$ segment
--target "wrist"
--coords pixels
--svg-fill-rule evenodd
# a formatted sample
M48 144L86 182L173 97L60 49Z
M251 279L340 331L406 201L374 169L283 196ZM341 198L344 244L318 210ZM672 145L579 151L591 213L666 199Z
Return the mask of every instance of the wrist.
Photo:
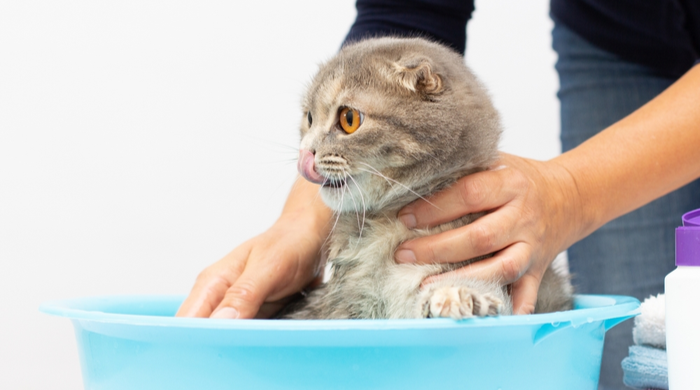
M302 178L298 178L290 194L282 212L275 225L289 225L294 226L296 230L300 230L306 232L316 232L324 241L328 234L330 229L329 221L332 219L332 212L321 199L318 193L319 189L319 185L311 183Z
M558 157L548 162L558 171L557 179L561 194L564 207L563 217L567 219L570 234L566 240L564 249L589 235L607 221L607 212L605 208L605 202L601 202L596 196L599 192L590 184L590 172L586 172L568 164L567 159Z

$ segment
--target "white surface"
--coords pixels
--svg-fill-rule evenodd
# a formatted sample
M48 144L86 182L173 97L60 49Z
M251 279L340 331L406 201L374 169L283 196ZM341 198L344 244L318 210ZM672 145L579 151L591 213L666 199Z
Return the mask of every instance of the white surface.
M250 236L262 231L275 220L295 173L299 94L320 61L334 54L355 17L353 1L316 0L263 2L193 1L0 1L0 307L0 389L78 389L82 385L70 321L39 314L37 308L42 301L77 296L112 294L185 294L199 271ZM555 96L557 84L550 45L547 1L480 1L469 29L468 63L490 88L506 125L503 150L544 160L558 154L558 108Z
M700 296L700 266L679 266L665 278L666 314L666 347L667 351L669 388L673 390L695 390L700 389L700 376L698 372L698 365L700 361L700 332L698 332L698 324L700 324L700 317L695 300Z

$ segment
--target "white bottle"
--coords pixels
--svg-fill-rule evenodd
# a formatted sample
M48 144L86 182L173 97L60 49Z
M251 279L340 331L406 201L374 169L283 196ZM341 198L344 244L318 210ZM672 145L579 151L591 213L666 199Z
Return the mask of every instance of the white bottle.
M683 219L683 226L676 229L676 261L677 269L665 277L666 314L666 333L668 364L669 390L700 390L700 209L684 214Z

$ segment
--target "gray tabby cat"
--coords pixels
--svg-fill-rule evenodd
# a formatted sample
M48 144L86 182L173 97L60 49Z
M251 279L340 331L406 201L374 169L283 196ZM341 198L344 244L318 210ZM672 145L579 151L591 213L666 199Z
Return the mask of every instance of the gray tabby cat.
M304 117L301 126L302 137L298 167L301 175L311 182L322 184L320 192L325 203L337 213L334 227L326 245L333 270L330 280L287 310L282 318L305 319L355 319L448 317L461 318L512 313L512 303L507 291L498 282L455 278L434 283L421 290L420 284L428 276L459 268L481 258L454 264L396 264L393 253L402 241L461 227L484 214L472 214L431 229L408 230L397 218L398 211L408 203L450 186L463 176L487 169L497 159L497 146L501 130L498 115L484 89L468 69L460 55L438 44L417 38L379 38L348 45L319 69L303 100ZM544 274L535 312L549 312L571 308L571 288L567 279L550 269Z

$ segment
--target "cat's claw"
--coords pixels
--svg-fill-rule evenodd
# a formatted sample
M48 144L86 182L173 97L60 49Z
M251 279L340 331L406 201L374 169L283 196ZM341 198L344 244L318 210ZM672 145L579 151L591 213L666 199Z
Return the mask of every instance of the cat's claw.
M456 319L462 319L477 316L481 317L486 316L494 316L500 314L503 310L504 306L502 301L498 298L490 294L482 294L472 289L465 287L450 286L437 288L424 303L423 310L424 317L450 317Z

